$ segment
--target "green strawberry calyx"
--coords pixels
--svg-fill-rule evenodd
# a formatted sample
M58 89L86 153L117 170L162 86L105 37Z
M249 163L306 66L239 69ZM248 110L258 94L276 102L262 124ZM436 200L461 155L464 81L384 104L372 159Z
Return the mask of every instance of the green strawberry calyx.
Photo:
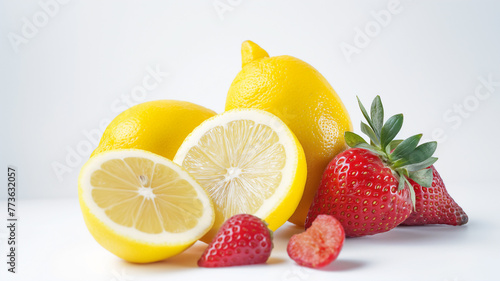
M361 122L361 131L371 139L369 144L362 137L355 133L346 131L344 137L347 145L353 148L360 148L368 150L378 155L381 159L393 172L399 179L398 191L408 187L413 205L415 208L415 192L408 178L413 180L420 185L424 187L431 187L433 177L432 170L427 168L436 162L438 158L432 156L437 147L437 142L433 141L418 145L423 134L418 134L410 137L404 140L394 139L401 129L403 122L403 114L397 114L391 117L384 123L384 111L380 96L376 96L371 105L370 116L358 97L358 104L368 124Z

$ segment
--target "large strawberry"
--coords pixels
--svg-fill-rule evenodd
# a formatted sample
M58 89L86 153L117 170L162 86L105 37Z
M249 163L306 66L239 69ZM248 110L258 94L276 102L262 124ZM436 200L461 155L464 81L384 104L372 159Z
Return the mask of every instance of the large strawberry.
M319 214L327 214L332 215L338 219L344 227L346 236L352 237L370 235L388 231L406 220L412 211L415 194L408 178L425 187L430 187L432 182L432 170L426 169L438 159L431 157L437 146L436 142L429 142L417 146L422 134L415 135L403 141L394 140L402 127L403 115L399 114L390 117L384 125L384 112L379 95L372 103L370 116L358 99L359 106L368 124L361 122L361 129L371 140L370 144L357 134L347 131L344 136L347 143L351 148L337 155L326 168L322 180L309 211L305 225L307 229Z
M410 182L416 194L416 200L415 209L407 219L401 225L414 225L437 224L460 225L466 224L468 221L468 216L463 210L453 199L449 194L446 189L443 181L436 169L432 166L427 169L432 169L433 179L431 187L423 187L417 183L410 179Z

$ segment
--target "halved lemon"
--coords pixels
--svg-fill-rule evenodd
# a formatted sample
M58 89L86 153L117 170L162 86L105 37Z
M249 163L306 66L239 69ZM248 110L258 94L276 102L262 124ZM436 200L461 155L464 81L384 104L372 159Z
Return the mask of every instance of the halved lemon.
M194 243L210 229L214 221L214 212L212 203L203 188L181 167L161 156L142 150L130 149L132 150L114 150L101 153L89 159L80 172L79 181L79 199L85 222L92 235L103 247L119 257L132 262L142 263L158 261L180 253Z
M278 118L270 113L261 110L251 109L235 109L210 118L197 127L185 140L175 156L174 161L185 168L205 189L211 198L215 208L215 222L213 228L201 239L206 242L210 242L224 221L236 214L244 213L256 215L267 222L270 229L274 231L287 221L295 210L302 196L305 184L307 171L305 158L303 150L298 140L286 125Z

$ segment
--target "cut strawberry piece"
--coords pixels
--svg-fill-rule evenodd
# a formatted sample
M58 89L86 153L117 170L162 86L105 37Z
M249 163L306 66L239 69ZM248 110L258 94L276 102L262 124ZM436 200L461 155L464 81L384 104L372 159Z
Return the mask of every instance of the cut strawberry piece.
M310 227L305 232L298 234L292 236L288 244L287 249L288 255L296 262L300 265L315 268L326 266L337 258L342 248L345 237L344 229L338 220L329 215L318 215Z

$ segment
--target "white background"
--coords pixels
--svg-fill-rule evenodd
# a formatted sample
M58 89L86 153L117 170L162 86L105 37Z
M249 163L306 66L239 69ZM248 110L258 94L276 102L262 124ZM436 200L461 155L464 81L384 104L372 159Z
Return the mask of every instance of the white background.
M129 105L156 99L177 99L191 101L222 113L228 88L241 67L240 43L251 39L269 52L270 56L288 54L310 63L324 75L344 101L357 132L361 118L356 102L357 94L367 107L375 95L380 94L386 108L386 116L401 112L405 114L405 123L401 136L407 136L422 132L425 140L438 139L437 155L440 159L436 165L453 197L468 211L471 221L467 227L451 228L452 239L447 239L446 228L416 228L416 232L435 231L438 238L430 241L432 248L409 246L393 253L415 257L409 251L430 252L442 242L451 243L457 239L463 248L474 253L473 257L461 252L463 258L494 258L487 251L500 250L499 243L492 238L490 248L476 248L474 233L498 233L498 220L487 216L498 192L497 176L499 152L497 148L500 99L500 3L493 1L402 1L385 26L373 30L367 46L356 44L357 29L364 30L375 23L374 14L387 9L389 1L247 1L243 0L169 1L68 1L51 7L49 16L42 6L50 1L15 1L1 0L0 5L0 145L0 168L15 165L19 170L20 216L24 215L25 231L29 229L45 238L36 239L24 232L25 245L20 254L26 259L38 250L41 263L52 246L64 252L62 256L49 258L47 263L65 262L64 255L81 256L77 251L88 250L97 256L72 262L83 268L93 268L103 254L118 271L129 266L118 261L98 246L86 231L78 212L76 179L80 168L91 153L103 124L113 118ZM479 280L464 273L465 269L484 273L482 280L494 279L485 262L482 269L440 260L448 269L442 276L425 280ZM58 230L61 213L78 233L67 233L76 239L64 238L73 250L54 240L48 232L51 222ZM158 69L166 75L159 77L157 86L139 98L134 92L151 70ZM22 268L26 281L35 278L27 273L45 269L43 276L53 276L57 269L49 270L33 260L26 260ZM346 247L344 251L354 265L344 262L352 276L368 276L366 266L356 263L356 255ZM406 228L373 240L383 240L387 249L415 241L406 238L390 246L391 235L414 233ZM93 280L119 280L107 269L94 271ZM341 47L348 44L358 48L358 53L346 56ZM382 270L391 267L378 267L369 262L376 278L383 279ZM282 249L275 253L287 261L273 268L292 266ZM134 272L136 281L149 271L144 267ZM373 244L367 240L350 240L347 245L359 243ZM480 79L492 81L489 92ZM63 274L61 278L67 280L80 278ZM0 182L6 182L6 173L0 173ZM300 281L312 277L298 274ZM0 200L8 196L0 189ZM53 204L65 206L66 210L55 208ZM161 265L151 269L161 273ZM37 24L27 31L29 24ZM378 259L374 252L369 256Z

